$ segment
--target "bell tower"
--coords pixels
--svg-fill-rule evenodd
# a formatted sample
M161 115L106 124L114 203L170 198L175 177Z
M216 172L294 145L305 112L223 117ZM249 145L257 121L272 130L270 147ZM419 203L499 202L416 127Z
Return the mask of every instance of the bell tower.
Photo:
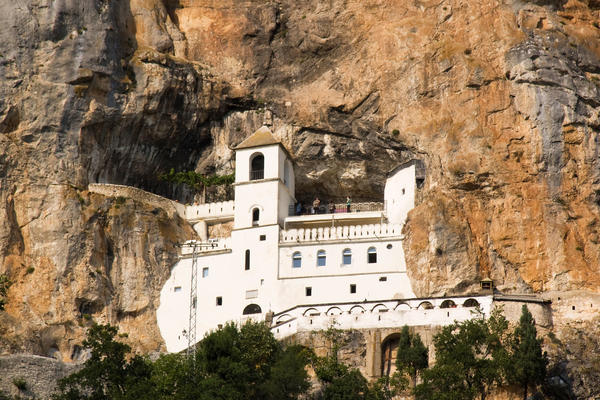
M282 225L284 219L288 214L289 207L295 203L294 190L294 177L293 166L290 155L282 144L273 137L272 133L268 127L263 126L236 147L235 188L235 216L234 229L242 229L277 224Z

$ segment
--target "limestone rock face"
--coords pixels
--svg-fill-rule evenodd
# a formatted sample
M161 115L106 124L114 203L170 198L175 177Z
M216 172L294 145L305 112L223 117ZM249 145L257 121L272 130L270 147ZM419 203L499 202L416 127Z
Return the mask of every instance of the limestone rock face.
M527 1L430 1L352 0L310 1L274 0L255 2L228 0L25 0L0 3L0 269L16 282L9 292L10 307L3 314L4 348L23 348L45 355L58 351L63 359L77 358L75 343L87 322L77 314L120 324L140 350L161 349L161 339L151 316L157 304L157 290L176 254L173 244L194 234L188 227L131 200L116 207L115 200L85 193L86 184L99 182L133 185L184 201L191 195L157 180L157 174L172 168L224 173L233 171L231 148L266 122L295 156L298 199L352 197L355 201L381 199L386 172L402 161L418 158L426 165L426 179L404 231L408 272L417 296L474 291L480 279L489 276L503 292L597 291L600 278L598 144L600 101L600 5L593 0Z

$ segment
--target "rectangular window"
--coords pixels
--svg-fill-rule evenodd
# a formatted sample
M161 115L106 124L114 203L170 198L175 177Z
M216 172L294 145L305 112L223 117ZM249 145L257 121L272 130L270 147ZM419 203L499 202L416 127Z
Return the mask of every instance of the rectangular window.
M260 235L259 240L261 241L265 241L266 239L266 235Z
M379 280L381 282L385 282L387 281L387 277L380 277Z
M368 256L368 263L377 263L377 254L375 253L369 253Z
M181 292L182 289L181 286L178 286L174 287L174 292Z
M248 249L246 250L245 251L245 270L249 270L250 268L250 250Z
M247 290L246 293L246 299L250 299L257 298L258 296L258 290Z
M354 293L352 294L356 293L356 284L350 284L350 293Z
M202 270L202 277L204 278L208 277L209 269L208 267L204 267Z
M222 297L220 296L218 297L216 297L216 305L218 306L222 306Z
M321 267L326 266L326 252L323 250L319 250L317 253L317 266Z
M305 289L305 293L307 297L310 296L312 296L312 287L306 287Z

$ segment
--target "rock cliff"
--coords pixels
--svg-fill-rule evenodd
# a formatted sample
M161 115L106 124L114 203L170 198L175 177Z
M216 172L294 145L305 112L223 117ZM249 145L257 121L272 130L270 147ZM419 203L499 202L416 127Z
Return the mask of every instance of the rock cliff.
M596 0L506 1L418 0L239 1L235 0L21 0L0 3L0 269L15 282L9 292L9 308L1 314L4 351L24 350L67 360L77 358L77 340L89 318L117 323L131 334L139 351L161 350L161 341L153 317L158 290L176 256L172 245L192 234L187 226L144 204L86 193L88 183L129 184L184 201L190 194L158 181L156 175L171 168L231 173L231 147L266 122L297 159L296 177L298 197L380 199L386 172L400 162L416 158L426 165L426 179L405 229L407 264L415 292L420 296L471 291L488 275L505 292L546 292L577 291L583 298L597 292L600 279L598 134L600 130L600 3Z

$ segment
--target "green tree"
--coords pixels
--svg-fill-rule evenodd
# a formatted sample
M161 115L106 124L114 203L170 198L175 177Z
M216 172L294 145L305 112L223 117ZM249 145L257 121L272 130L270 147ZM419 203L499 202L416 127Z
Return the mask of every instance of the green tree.
M222 175L204 175L197 173L194 171L184 171L176 172L172 167L168 173L160 174L158 178L161 180L177 184L184 184L190 187L196 191L196 193L202 193L202 202L206 202L206 191L207 187L227 185L231 185L235 179L234 174Z
M396 366L398 371L402 374L407 374L411 379L414 388L415 384L416 386L417 374L428 367L428 350L422 341L420 335L416 334L411 334L406 324L402 329L400 335L397 353Z
M248 322L238 329L236 325L230 324L206 336L198 345L196 361L201 379L198 384L205 398L218 399L295 399L309 388L308 376L305 370L309 358L300 347L289 347L285 349L276 341L268 327L262 323Z
M488 320L484 319L483 315L466 321L457 323L444 327L441 332L434 336L436 364L431 368L422 372L422 383L414 388L416 399L444 400L448 399L467 400L473 399L478 395L484 400L490 388L502 383L503 377L502 373L507 358L504 346L507 336L508 325L500 310L495 309Z
M127 357L130 351L130 346L115 340L118 331L115 326L94 324L88 331L87 338L83 343L83 347L90 350L90 357L84 364L83 368L74 374L60 380L58 386L60 392L53 396L53 400L72 400L79 399L102 400L106 399L117 400L150 399L154 397L150 379L152 371L152 366L150 362L139 356L133 356L127 361Z
M547 371L546 369L548 362L547 354L541 348L542 340L538 338L534 320L526 305L522 305L522 312L519 323L515 328L510 345L510 368L507 368L507 378L510 383L520 385L523 390L523 399L527 398L529 387L542 383L545 379Z
M8 290L11 285L12 284L7 275L3 274L0 274L0 311L4 310L5 305L7 300L6 299Z

